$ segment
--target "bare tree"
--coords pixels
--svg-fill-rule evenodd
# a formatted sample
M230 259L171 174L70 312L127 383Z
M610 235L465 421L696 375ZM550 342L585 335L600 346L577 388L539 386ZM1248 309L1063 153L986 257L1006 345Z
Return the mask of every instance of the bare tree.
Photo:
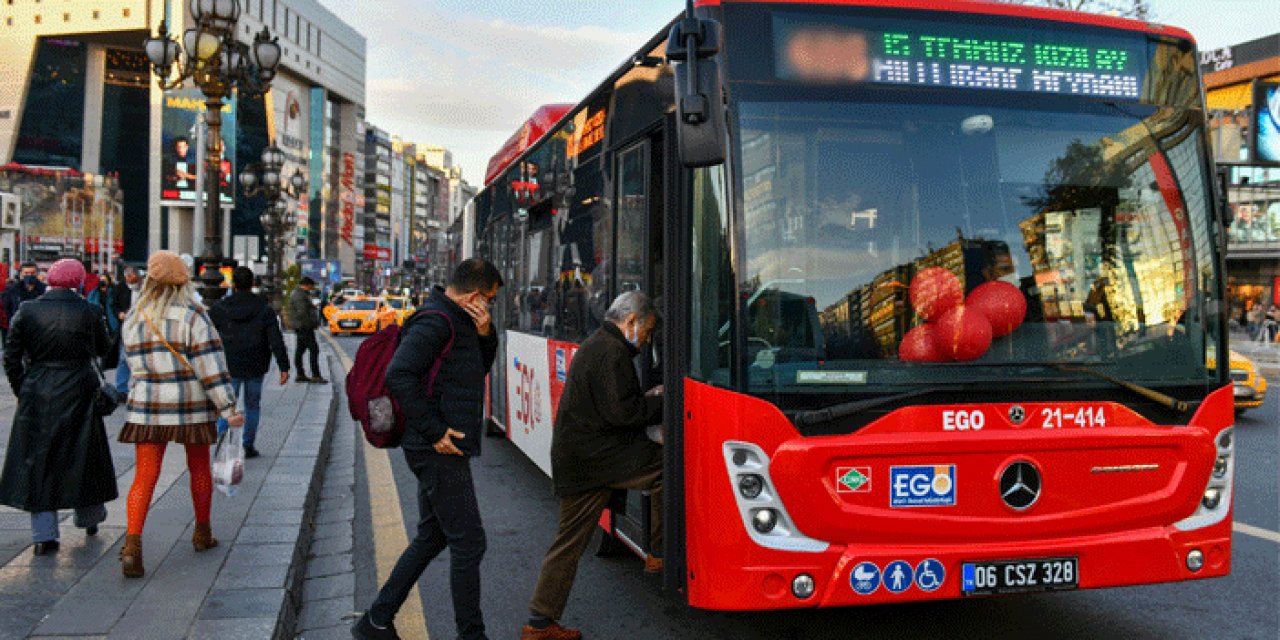
M1152 19L1153 15L1150 0L995 0L1001 2L1015 4L1031 5L1118 16L1144 20Z

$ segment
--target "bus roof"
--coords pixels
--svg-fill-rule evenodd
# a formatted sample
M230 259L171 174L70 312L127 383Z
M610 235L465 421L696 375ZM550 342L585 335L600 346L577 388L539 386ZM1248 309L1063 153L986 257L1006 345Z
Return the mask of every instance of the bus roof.
M491 159L488 165L484 181L487 185L504 172L509 165L518 158L528 149L536 144L539 139L553 128L557 122L575 108L575 104L549 104L541 107L511 136Z
M1051 20L1116 28L1172 36L1194 42L1194 36L1182 29L1144 21L1098 14L981 0L694 0L697 7L707 7L750 2L754 3L803 4L881 7L949 11Z

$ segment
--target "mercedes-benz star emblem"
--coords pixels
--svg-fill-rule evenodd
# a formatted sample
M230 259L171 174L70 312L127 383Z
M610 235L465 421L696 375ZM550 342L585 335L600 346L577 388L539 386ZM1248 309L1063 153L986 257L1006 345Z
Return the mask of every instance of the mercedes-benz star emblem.
M1025 419L1025 410L1019 405L1015 405L1009 409L1008 415L1011 422L1016 425L1022 423Z
M1011 464L1001 473L999 487L1002 499L1009 507L1020 511L1028 509L1036 503L1041 491L1041 477L1039 471L1031 462L1019 461Z

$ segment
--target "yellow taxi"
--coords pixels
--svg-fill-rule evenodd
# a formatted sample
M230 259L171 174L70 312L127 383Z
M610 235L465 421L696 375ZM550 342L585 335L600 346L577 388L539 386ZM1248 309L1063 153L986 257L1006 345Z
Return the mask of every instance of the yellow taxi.
M329 330L332 335L347 334L373 334L385 327L397 323L396 312L384 299L361 296L348 299L329 315Z
M404 322L416 311L408 297L400 296L385 296L383 299L386 305L393 310L394 320L396 324L403 326Z
M1234 404L1236 413L1240 414L1249 409L1260 407L1265 401L1268 383L1250 359L1232 350L1230 354L1230 376L1234 389ZM1211 352L1207 360L1207 368L1212 369L1216 368L1216 358Z

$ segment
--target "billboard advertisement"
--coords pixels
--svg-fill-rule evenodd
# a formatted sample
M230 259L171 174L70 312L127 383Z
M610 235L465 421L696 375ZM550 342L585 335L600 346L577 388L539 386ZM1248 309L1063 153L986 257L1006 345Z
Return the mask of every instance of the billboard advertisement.
M180 205L196 203L197 176L205 150L197 147L201 137L199 129L204 127L205 105L203 94L197 89L177 89L165 92L162 120L162 191L161 195L162 203L168 205ZM234 204L232 160L235 156L236 124L234 100L229 100L222 108L221 136L223 148L219 182L221 204L228 207Z
M0 171L0 191L11 194L22 203L20 257L34 261L46 267L61 257L73 257L90 261L96 270L105 270L123 250L123 193L115 176L86 175L70 171L54 171L17 167Z
M1254 88L1254 98L1253 102L1255 115L1254 138L1254 163L1259 164L1280 165L1280 83L1270 82L1256 82Z

